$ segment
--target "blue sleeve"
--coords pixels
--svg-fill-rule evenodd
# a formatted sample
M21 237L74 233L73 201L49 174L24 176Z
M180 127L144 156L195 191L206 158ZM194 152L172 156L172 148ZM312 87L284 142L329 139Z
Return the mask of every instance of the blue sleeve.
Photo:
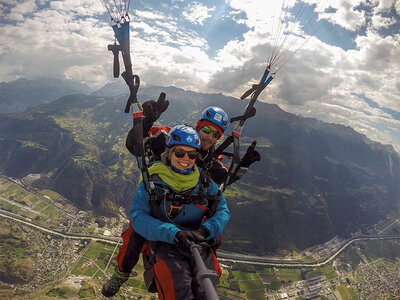
M173 224L164 222L151 216L151 208L149 202L149 196L148 192L144 188L143 182L138 187L133 197L131 210L130 215L131 220L133 229L138 233L144 237L149 241L162 241L168 243L173 244L175 235L180 229Z
M221 235L227 223L230 218L230 212L228 208L226 200L223 194L220 197L218 205L214 215L210 218L206 220L203 224L210 232L210 235L206 238L216 237ZM218 192L218 188L216 184L212 181L210 186L207 190L208 194L216 195Z

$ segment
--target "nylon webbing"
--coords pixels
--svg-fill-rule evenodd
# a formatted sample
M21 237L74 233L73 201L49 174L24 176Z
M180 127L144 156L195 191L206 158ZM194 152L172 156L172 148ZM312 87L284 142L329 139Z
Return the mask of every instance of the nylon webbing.
M225 178L224 182L220 185L219 190L217 195L219 196L223 193L231 178L235 173L237 171L240 164L240 143L239 139L240 135L238 132L234 131L231 136L232 136L233 142L233 148L234 152L233 153L233 157L228 171L225 177Z
M142 112L137 112L132 114L133 116L133 147L138 166L141 172L143 179L145 190L149 192L149 194L153 194L155 188L154 184L150 178L146 161L145 156L145 152L143 140L143 117Z

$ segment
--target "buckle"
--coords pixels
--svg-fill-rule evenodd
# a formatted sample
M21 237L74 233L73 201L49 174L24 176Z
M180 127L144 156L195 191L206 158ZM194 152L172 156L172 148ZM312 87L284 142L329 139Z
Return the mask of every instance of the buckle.
M239 177L243 176L248 170L248 168L244 167L239 167L237 170L235 175Z
M174 218L179 215L180 212L182 208L182 205L177 205L171 204L170 209L168 213L168 217L173 218Z

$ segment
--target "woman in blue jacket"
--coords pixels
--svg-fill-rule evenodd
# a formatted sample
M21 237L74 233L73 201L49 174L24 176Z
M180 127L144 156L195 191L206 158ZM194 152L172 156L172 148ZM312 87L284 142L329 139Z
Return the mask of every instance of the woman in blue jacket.
M155 163L149 167L149 174L156 187L153 192L157 197L157 205L151 205L149 194L141 182L133 198L130 215L133 229L149 241L155 257L155 263L153 269L159 299L167 300L180 299L206 299L204 292L200 288L196 278L197 271L195 262L190 250L191 242L200 243L204 246L201 254L207 268L213 269L220 275L221 271L212 248L206 245L205 241L220 236L230 217L230 213L223 193L217 200L218 186L210 179L206 180L204 174L200 175L201 171L195 164L195 160L200 149L200 139L198 133L192 128L181 124L172 128L167 137L167 147L162 156L162 161ZM217 205L210 211L212 201L216 201Z

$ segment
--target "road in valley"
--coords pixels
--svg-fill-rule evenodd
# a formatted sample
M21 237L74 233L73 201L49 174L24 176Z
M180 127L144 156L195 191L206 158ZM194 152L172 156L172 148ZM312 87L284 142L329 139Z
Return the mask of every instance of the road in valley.
M225 251L218 251L218 259L223 262L224 261L238 262L243 263L263 265L267 267L288 268L294 268L298 269L303 268L316 268L325 266L331 262L344 250L351 244L357 241L368 240L400 239L400 235L396 236L385 236L373 235L367 236L362 236L354 237L347 240L335 251L327 258L313 262L308 262L294 261L294 259L276 258L265 257L224 252ZM121 241L121 237L97 236L74 234L66 233L51 229L45 227L34 223L29 219L25 219L19 215L0 209L0 217L6 218L32 227L48 233L71 239L98 241L114 245L118 245Z

